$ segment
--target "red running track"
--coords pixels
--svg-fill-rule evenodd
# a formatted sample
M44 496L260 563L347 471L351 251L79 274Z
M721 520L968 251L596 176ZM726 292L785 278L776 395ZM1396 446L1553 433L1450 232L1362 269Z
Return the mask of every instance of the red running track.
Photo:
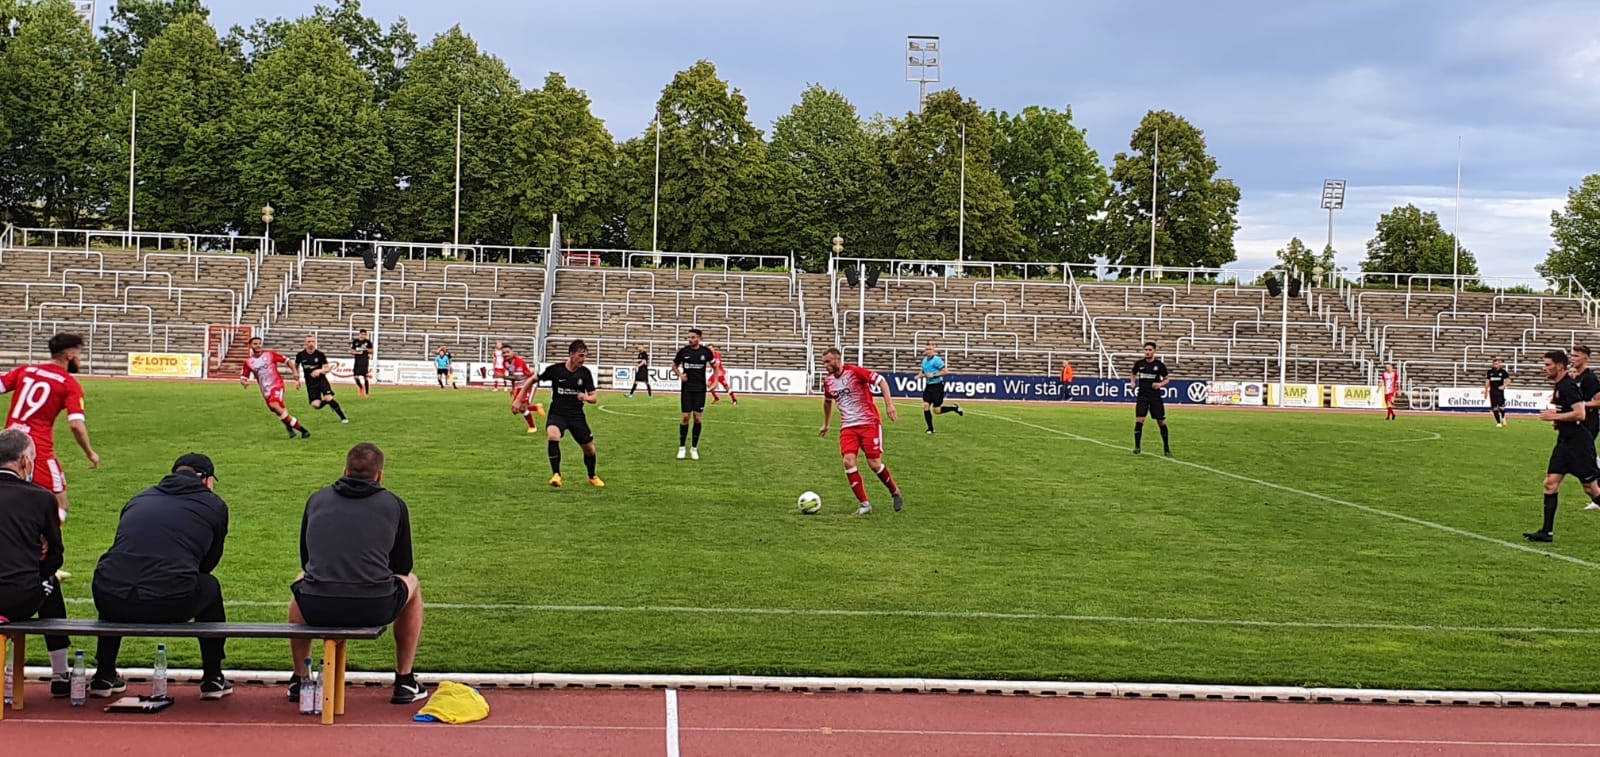
M330 728L297 713L278 688L243 687L229 700L202 703L193 687L174 687L178 703L159 715L107 715L100 700L81 710L49 697L46 687L30 685L28 710L8 712L0 727L0 753L8 754L274 757L314 750L323 754L598 755L639 756L757 755L761 757L927 755L1128 755L1357 757L1431 755L1531 757L1535 755L1600 755L1593 714L1577 710L1003 697L978 695L484 689L492 711L489 720L462 726L410 722L418 706L390 706L387 688L353 688L349 694L347 716Z

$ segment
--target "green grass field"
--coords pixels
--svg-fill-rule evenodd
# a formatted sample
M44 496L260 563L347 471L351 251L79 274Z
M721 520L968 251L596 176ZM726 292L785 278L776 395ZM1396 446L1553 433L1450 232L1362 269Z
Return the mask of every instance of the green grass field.
M817 438L820 401L758 398L710 407L700 463L676 460L677 399L602 395L602 412L590 408L606 490L588 488L576 446L566 443L567 489L550 490L544 442L507 411L507 395L473 390L380 389L368 400L345 390L348 427L291 393L291 407L314 432L311 440L289 441L254 389L217 385L88 381L90 428L105 465L91 473L63 429L57 433L75 504L67 530L70 615L90 616L89 579L127 497L160 479L178 454L197 449L214 457L234 520L220 576L234 620L280 620L297 565L297 529L305 497L336 478L350 444L374 440L388 453L387 485L410 503L428 617L418 668L424 671L607 672L860 675L1595 691L1594 654L1600 630L1600 521L1568 483L1554 545L1527 545L1519 534L1538 526L1542 472L1554 433L1524 417L1500 431L1485 416L1413 416L1385 424L1378 413L1361 415L1172 409L1176 461L1130 455L1131 407L969 405L967 417L942 416L937 437L924 436L918 404L902 399L902 421L887 429L887 459L907 495L907 512L894 514L877 482L868 478L879 512L857 519L832 438ZM230 668L286 668L284 644L231 643ZM392 650L386 643L354 645L353 668L390 670ZM806 488L823 494L823 513L802 517L793 503ZM147 666L154 643L129 640L122 664ZM175 665L198 665L193 643L174 643ZM1145 446L1160 449L1153 423Z

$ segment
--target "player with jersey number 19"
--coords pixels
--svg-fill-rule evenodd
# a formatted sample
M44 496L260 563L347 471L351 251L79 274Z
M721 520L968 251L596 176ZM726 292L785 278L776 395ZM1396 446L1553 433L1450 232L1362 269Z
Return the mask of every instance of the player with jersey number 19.
M875 372L860 366L844 364L841 352L836 348L829 348L824 352L825 375L824 423L818 434L826 437L829 430L834 406L839 406L841 423L840 448L847 478L859 503L858 515L868 515L873 511L857 463L858 455L864 452L869 466L891 493L895 512L903 511L904 503L900 489L883 460L882 425L873 394L874 387L882 393L887 416L891 422L899 420L888 381Z
M297 432L301 438L309 438L309 431L287 411L284 398L285 383L278 367L292 362L288 358L272 350L265 350L261 337L253 337L249 343L250 354L244 362L240 380L241 386L248 387L251 376L255 377L267 406L286 427L290 439L295 438Z
M66 482L53 450L53 431L58 416L66 411L71 433L87 458L91 469L99 467L100 459L91 446L86 426L83 389L73 375L78 372L83 338L74 334L57 334L49 340L50 362L16 368L0 378L0 392L13 394L5 427L27 430L37 451L32 480L53 493L57 502L59 519L63 525L69 509Z

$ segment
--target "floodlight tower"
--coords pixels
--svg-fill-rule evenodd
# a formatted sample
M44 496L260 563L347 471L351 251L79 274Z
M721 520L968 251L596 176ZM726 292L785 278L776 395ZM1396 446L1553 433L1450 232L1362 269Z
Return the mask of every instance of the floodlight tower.
M911 35L907 37L906 51L906 81L919 83L919 99L918 112L921 112L926 100L927 83L940 83L942 67L941 61L940 38L936 36Z

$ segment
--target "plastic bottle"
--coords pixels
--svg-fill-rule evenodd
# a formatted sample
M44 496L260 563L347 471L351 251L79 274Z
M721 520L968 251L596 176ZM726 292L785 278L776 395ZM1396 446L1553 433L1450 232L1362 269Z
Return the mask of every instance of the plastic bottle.
M10 654L6 643L0 641L0 655L5 655L4 668L4 685L3 696L4 706L9 707L13 701L12 693L13 681L13 671Z
M315 701L315 689L316 685L310 657L305 659L307 675L301 679L299 706L299 712L303 715L309 715L314 714Z
M314 714L321 715L323 711L325 682L318 672L314 670L313 677L315 681L314 690Z
M74 664L70 678L70 706L75 707L84 707L87 700L88 681L87 676L84 651L80 649L76 651Z
M168 695L167 654L165 645L161 643L158 647L154 668L152 686L152 699L166 699Z

